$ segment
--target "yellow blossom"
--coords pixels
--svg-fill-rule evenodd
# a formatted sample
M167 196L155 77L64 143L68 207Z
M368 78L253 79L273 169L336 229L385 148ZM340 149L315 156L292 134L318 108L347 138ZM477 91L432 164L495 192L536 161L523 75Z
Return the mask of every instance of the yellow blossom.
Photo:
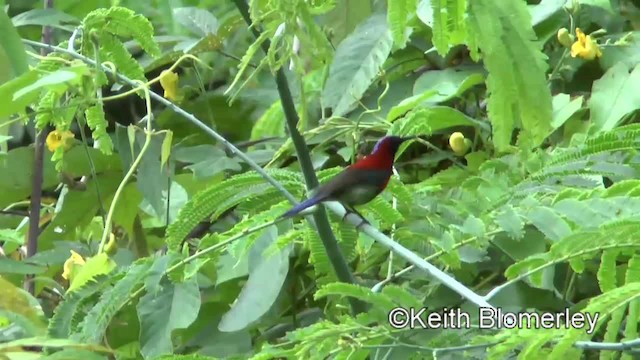
M71 255L65 262L63 266L63 272L62 277L67 280L70 280L73 271L76 266L80 265L80 266L85 264L85 260L83 259L81 255L72 250L70 250Z
M53 153L58 147L63 146L65 151L71 147L72 143L70 140L74 138L74 134L69 131L62 131L54 130L49 133L46 139L46 144L48 148Z
M576 33L577 39L575 43L571 46L571 57L580 57L586 60L592 60L595 58L601 57L602 53L598 45L589 35L585 35L580 28L576 28Z
M160 83L164 90L164 97L170 100L174 101L178 99L178 84L179 78L178 74L172 71L168 70L164 70L160 75Z

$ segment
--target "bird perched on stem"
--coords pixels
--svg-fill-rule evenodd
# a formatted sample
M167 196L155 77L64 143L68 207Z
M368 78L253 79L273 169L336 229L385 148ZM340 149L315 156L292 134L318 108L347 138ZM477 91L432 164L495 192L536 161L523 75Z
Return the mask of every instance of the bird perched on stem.
M352 207L365 204L372 200L385 189L393 172L393 165L396 152L402 143L416 137L385 136L377 142L370 154L352 164L326 183L320 186L313 192L313 196L297 205L282 215L282 218L292 217L313 206L326 201L338 201L344 205L348 213L352 212L365 219Z

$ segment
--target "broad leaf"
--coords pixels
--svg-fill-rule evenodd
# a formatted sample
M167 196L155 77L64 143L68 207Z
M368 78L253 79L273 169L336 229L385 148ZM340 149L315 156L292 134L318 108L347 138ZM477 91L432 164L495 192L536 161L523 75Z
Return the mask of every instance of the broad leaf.
M201 303L200 294L196 277L192 277L184 282L175 284L167 281L157 293L148 293L141 298L137 306L138 315L141 326L140 342L141 352L146 359L152 358L156 356L173 352L173 346L171 336L172 330L185 328L195 321L198 315Z
M392 39L386 22L386 18L382 15L374 15L356 28L354 32L342 41L336 50L336 54L330 69L329 76L322 94L323 106L332 108L334 116L342 116L353 109L377 76L380 69L390 53L392 43Z
M80 20L77 18L55 9L34 9L18 14L11 19L15 27L25 26L29 25L48 26L69 31L73 31L74 25L80 24Z
M576 97L575 99L571 100L569 95L561 93L553 96L553 116L552 125L553 129L557 129L561 126L579 110L582 108L583 98L582 96Z
M267 257L263 253L271 244L277 240L277 230L276 226L271 226L265 232L255 243L250 251L249 260L250 275L248 279L236 301L228 312L224 314L218 327L220 331L231 332L242 330L256 321L269 310L277 298L280 292L289 268L289 254L291 247L287 247L279 252Z
M194 7L183 7L173 9L174 18L177 22L189 29L194 34L204 37L210 34L216 34L218 27L218 21L215 16L206 10Z
M593 85L592 94L589 105L591 112L591 120L595 128L602 131L607 131L615 128L626 115L640 107L640 65L636 66L630 74L625 64L619 63L608 70L601 79L595 81Z
M485 76L484 72L480 69L476 70L465 70L448 69L444 70L439 70L424 72L416 81L413 88L414 96L430 90L437 93L433 96L428 98L425 102L433 104L446 101L450 99L461 95L473 86L483 83Z

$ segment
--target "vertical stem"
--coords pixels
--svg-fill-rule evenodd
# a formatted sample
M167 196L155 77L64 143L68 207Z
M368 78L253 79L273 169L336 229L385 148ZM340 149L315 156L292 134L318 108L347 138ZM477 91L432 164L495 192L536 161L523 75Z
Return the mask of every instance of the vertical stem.
M40 211L42 194L43 176L43 159L45 140L49 132L48 125L38 133L36 128L34 147L34 156L32 182L32 189L30 202L29 223L26 257L33 257L37 252L38 242L38 238L40 231ZM35 292L35 284L33 280L33 274L27 274L24 285L25 290L34 296ZM42 42L49 45L52 43L52 28L48 26L43 26L42 35ZM44 8L47 9L53 8L53 0L44 0ZM49 51L45 48L41 48L41 55L46 56Z
M299 119L288 84L284 69L281 67L276 73L276 83L286 120L287 125L304 177L307 188L312 189L317 187L319 183L316 176L307 146L304 139L298 130L297 126ZM331 228L329 220L324 207L320 207L313 215L319 236L326 250L328 256L339 280L346 283L355 283L355 279L339 246ZM250 18L248 4L243 0L234 0L236 6L257 40L261 36L255 25L253 26ZM356 299L350 298L351 305L353 313L359 313L365 311L365 305ZM271 43L267 40L261 44L263 51L267 54Z

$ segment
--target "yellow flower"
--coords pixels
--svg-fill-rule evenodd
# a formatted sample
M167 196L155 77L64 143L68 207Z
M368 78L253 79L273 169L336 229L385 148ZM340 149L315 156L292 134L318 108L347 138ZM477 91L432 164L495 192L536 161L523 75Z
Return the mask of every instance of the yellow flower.
M178 74L172 71L168 70L164 70L160 75L160 83L164 90L164 97L170 100L174 101L178 99L178 84L179 78Z
M48 148L53 153L58 147L63 146L65 151L71 147L72 143L70 140L74 138L74 134L69 131L62 131L54 130L49 133L46 139L46 144Z
M580 57L587 60L592 60L595 58L601 57L602 53L598 45L589 35L585 35L580 28L576 28L576 33L577 39L575 43L571 46L571 57Z
M79 265L84 265L85 261L80 254L76 253L75 251L71 250L71 255L65 262L63 266L63 272L62 277L69 281L73 274L72 273L75 267Z

